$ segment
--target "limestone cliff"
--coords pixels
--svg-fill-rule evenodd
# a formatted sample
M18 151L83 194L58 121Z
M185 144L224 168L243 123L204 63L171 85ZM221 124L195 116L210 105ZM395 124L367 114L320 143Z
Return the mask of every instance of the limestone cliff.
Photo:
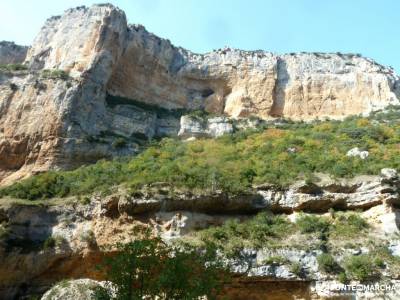
M308 120L318 118L342 118L349 115L364 113L397 103L400 89L399 78L393 71L359 55L310 53L278 55L263 51L244 51L227 48L205 54L195 54L187 50L173 46L168 40L159 38L138 25L128 25L124 13L110 4L69 9L63 15L48 19L31 46L24 61L29 69L20 71L0 70L0 183L5 184L27 175L49 169L63 168L68 169L103 158L136 153L144 141L155 136L176 135L180 128L180 117L190 110L205 110L210 113L234 118L257 117L264 119L279 117ZM2 63L20 62L23 54L15 56L13 60L1 59ZM216 131L209 127L208 132Z

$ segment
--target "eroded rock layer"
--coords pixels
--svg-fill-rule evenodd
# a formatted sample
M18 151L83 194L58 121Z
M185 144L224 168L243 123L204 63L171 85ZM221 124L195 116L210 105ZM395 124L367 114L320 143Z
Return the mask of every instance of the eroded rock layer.
M0 299L20 299L24 296L43 292L55 283L64 279L85 278L104 280L104 275L95 268L107 254L106 246L134 239L132 232L137 225L149 226L166 241L192 236L195 231L222 224L228 220L250 220L258 211L286 211L293 221L305 212L330 214L331 207L363 211L356 212L370 223L367 235L380 243L387 243L394 258L400 255L400 242L398 238L400 223L399 196L395 187L399 184L397 176L389 178L385 168L381 175L366 179L362 177L336 182L322 182L319 186L301 183L295 184L285 191L280 191L270 187L257 188L250 194L235 196L219 194L190 195L186 193L166 194L162 187L150 187L132 195L123 189L109 196L103 196L99 193L85 199L76 198L52 200L51 205L39 205L23 203L7 198L2 199L0 208ZM322 272L316 258L323 252L319 249L310 249L289 244L283 247L266 247L254 249L243 249L243 259L232 263L235 279L223 292L230 299L248 299L245 295L252 295L250 299L335 299L340 296L344 299L372 299L380 296L379 291L372 291L370 297L357 292L344 295L333 288L339 283L332 274ZM358 255L368 253L367 240L362 244L351 245L344 240L336 245L335 258L341 260L348 255ZM381 272L389 284L400 285L397 269L388 266ZM304 274L294 272L290 264L300 264ZM299 240L300 245L311 244L310 236L302 236L308 240ZM398 299L397 291L389 299ZM281 263L275 263L272 259L280 258Z

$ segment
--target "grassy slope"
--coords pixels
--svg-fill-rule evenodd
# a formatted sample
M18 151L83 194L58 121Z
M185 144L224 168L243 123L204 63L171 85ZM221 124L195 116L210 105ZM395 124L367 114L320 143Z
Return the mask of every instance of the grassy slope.
M270 183L285 186L299 178L312 179L312 172L322 172L330 174L334 177L349 177L359 174L377 174L382 167L400 168L400 112L398 108L393 108L385 113L378 113L368 118L354 117L341 121L316 122L312 124L298 123L290 123L278 126L271 126L224 136L217 139L201 139L189 143L168 138L152 144L142 153L136 157L120 159L112 161L103 161L71 171L49 172L37 175L0 190L0 196L8 196L25 199L40 199L88 194L97 191L106 191L116 185L125 184L135 189L146 184L157 182L165 182L178 189L205 190L219 189L231 193L238 193L249 189L253 184ZM346 152L355 146L369 151L370 155L366 160L347 157ZM288 148L295 149L293 154Z

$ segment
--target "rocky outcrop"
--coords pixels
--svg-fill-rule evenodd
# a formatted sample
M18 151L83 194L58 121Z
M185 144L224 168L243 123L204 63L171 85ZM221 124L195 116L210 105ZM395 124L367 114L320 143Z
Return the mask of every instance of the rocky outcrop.
M380 176L357 177L351 180L332 180L320 175L319 182L314 184L301 182L297 183L285 190L279 190L272 186L259 186L245 194L234 196L218 192L199 194L177 191L169 194L169 187L160 185L146 188L133 194L122 188L114 194L105 197L99 194L81 199L70 199L52 200L51 205L20 204L3 198L0 208L0 231L1 235L0 256L0 295L15 295L25 283L38 289L45 288L52 283L67 277L77 278L86 277L102 279L95 267L104 255L103 246L130 240L132 229L139 224L146 224L165 239L169 240L184 236L194 231L221 224L230 219L246 220L257 212L266 211L291 214L291 219L295 219L298 212L315 213L326 213L332 208L343 210L363 210L363 216L375 225L377 232L371 235L392 237L399 233L400 221L398 186L398 174L392 169L383 169ZM254 269L249 273L254 277L264 277L279 278L283 280L299 280L287 266L273 267L260 264L266 256L287 255L289 261L303 264L305 269L310 268L308 280L323 280L314 269L313 260L318 253L301 253L293 254L287 253L273 253L255 252ZM395 254L398 249L398 240L392 240L389 249ZM53 241L53 247L44 247L45 243L50 237Z
M306 300L311 298L310 290L308 282L288 281L269 281L253 280L255 281L239 279L241 280L236 280L222 291L223 295L220 299L226 299L239 300L243 299L262 300L268 295L268 300L278 300L287 299ZM70 280L62 285L60 284L49 290L49 292L40 299L43 300L50 300L48 296L52 291L52 300L72 300L76 299L89 300L97 300L92 295L90 288L94 285L99 285L102 283L86 279L81 279L77 280ZM82 296L82 298L76 298L77 295Z
M108 100L105 86L124 47L126 31L126 19L123 12L109 5L96 5L89 9L83 7L66 11L62 17L53 17L47 21L29 51L26 62L31 66L28 72L6 73L0 74L0 178L4 184L33 173L53 168L74 168L86 162L94 162L100 158L122 155L134 154L142 140L154 135L156 120L160 125L160 131L167 131L174 127L174 121L168 116L158 119L154 113L142 108L111 103ZM60 70L68 75L59 77ZM45 74L44 69L50 70Z
M193 117L189 115L185 115L181 117L180 124L180 129L177 135L184 138L197 137L218 137L226 134L233 133L234 129L232 122L228 119L224 117L218 117L203 119L204 118Z
M30 70L0 72L0 181L3 185L25 176L48 169L68 169L103 158L136 153L144 141L157 136L176 135L180 129L180 117L190 110L204 110L210 113L236 118L255 116L264 119L283 117L296 119L341 118L348 115L364 113L397 103L400 87L398 78L390 68L386 68L369 59L355 55L308 53L278 55L263 51L244 51L227 48L205 54L194 54L148 32L141 25L128 25L124 12L108 4L68 9L63 15L48 19L29 49L25 62ZM208 120L206 125L196 128L182 119L181 136L194 136L199 135L216 136L233 130L223 117ZM4 62L20 62L25 50L15 46L18 55L12 55L12 60L0 60Z
M351 157L358 157L362 159L365 159L369 156L369 152L364 150L365 151L361 151L358 147L357 147L350 149L346 154L346 156Z
M22 63L25 59L27 54L28 48L27 46L21 46L14 44L16 43L5 41L0 41L0 65L15 64Z
M307 212L327 212L330 208L351 210L360 209L366 209L384 203L400 206L400 196L398 192L399 183L396 178L387 179L386 174L387 169L384 169L382 176L358 176L351 180L333 180L328 177L323 175L319 178L320 182L314 183L299 182L294 184L286 190L275 189L268 185L257 187L259 193L263 198L264 205L273 211L278 212L309 211Z
M107 82L115 64L121 55L125 47L126 37L126 18L124 13L119 9L107 4L103 5L95 5L90 8L83 7L79 7L65 11L64 15L53 17L47 20L45 24L35 39L28 53L26 60L35 69L60 69L66 71L73 77L79 77L85 72L90 71L89 78L103 84Z
M67 278L89 278L97 280L104 280L104 276L96 268L106 253L104 247L120 242L129 241L133 238L132 231L138 225L149 226L166 241L187 236L197 230L221 224L230 219L246 220L252 217L256 212L268 210L270 207L259 194L230 197L222 194L202 195L177 194L168 196L163 189L158 188L159 192L151 191L131 195L121 189L118 193L106 197L96 194L90 197L53 200L48 203L23 203L9 199L2 199L0 210L0 298L6 299L44 292L55 283ZM293 295L293 290L282 290L276 286L299 288L298 292L304 296L300 299L310 299L311 295L316 299L323 299L324 295L344 296L323 283L333 280L331 276L320 271L315 260L322 250L310 250L287 246L283 248L242 249L241 259L232 261L233 271L239 276L225 292L234 299L244 299L243 293L247 290L261 299L265 299L262 291L269 290L272 295ZM389 243L387 248L393 255L397 255L399 244L397 237L400 226L400 210L394 206L394 201L370 201L361 214L371 224L369 236ZM71 289L65 289L66 281L51 290L56 295L78 291L92 295L90 289L79 289L79 286L92 287L92 282L67 284ZM346 253L364 253L365 249L355 249L343 242L342 249L334 254L341 260ZM288 211L290 220L295 220L300 212L304 213L300 205L294 210ZM312 188L297 185L297 194L310 195ZM396 180L393 173L385 170L381 179L391 186L386 175ZM351 194L351 184L345 185L344 182L336 188ZM325 206L316 206L318 212L326 212L332 206L321 200ZM301 266L302 274L294 273L291 267L293 263ZM365 199L367 193L371 193L371 198L379 196L372 190L365 190L365 194L357 196ZM385 273L388 278L396 279L391 270L386 268ZM388 189L384 194L385 198L395 198L395 193L390 197ZM299 196L293 195L294 203ZM281 258L276 262L270 258ZM312 243L300 240L299 243ZM383 191L377 187L376 192ZM358 178L350 183L358 182ZM44 297L49 297L49 291Z
M393 71L378 65L372 61L356 55L328 54L314 54L310 53L287 55L278 55L261 51L250 52L227 48L202 55L195 54L180 48L176 48L167 41L150 34L142 26L132 26L130 43L108 85L110 93L170 108L204 109L214 113L224 113L230 116L238 117L257 116L265 119L276 116L283 116L298 119L313 119L318 117L341 118L346 115L364 113L398 101L395 94L397 78ZM350 105L349 98L354 100Z
M146 187L141 191L131 195L124 191L120 194L114 195L103 200L103 207L113 209L115 216L124 214L135 215L146 213L180 211L187 211L211 214L230 213L228 214L253 213L267 209L275 213L292 213L298 211L303 211L311 213L323 213L328 212L330 208L342 210L364 210L382 204L400 206L400 197L398 193L399 183L397 173L392 169L383 169L381 176L358 176L352 179L340 179L334 180L323 174L319 174L317 183L307 183L303 181L297 182L285 189L267 184L257 186L252 190L240 195L231 195L218 191L204 193L178 192L169 193L171 187L165 186Z
M88 279L79 279L77 280L72 280L66 281L54 286L49 290L42 296L41 300L71 300L75 299L84 300L92 300L96 299L95 294L95 289L99 287L104 288L106 283L102 282L98 282L94 280Z

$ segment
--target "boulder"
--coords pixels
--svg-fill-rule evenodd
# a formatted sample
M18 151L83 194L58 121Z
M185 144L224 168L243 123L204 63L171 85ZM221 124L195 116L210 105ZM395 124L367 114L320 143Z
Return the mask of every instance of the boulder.
M369 152L367 151L362 151L357 147L350 149L346 154L346 156L351 157L358 157L364 160L365 159L369 156Z
M198 137L218 137L227 134L232 133L234 130L232 123L229 119L225 117L204 118L194 117L189 115L185 115L181 117L180 128L178 135L183 138Z
M108 291L106 282L100 282L90 279L78 279L76 280L69 280L63 281L55 285L42 296L41 300L96 300L95 293L96 289L103 288L107 292L111 294L112 293L109 289Z
M205 121L201 118L193 117L189 115L185 115L181 117L180 122L180 128L178 134L178 136L183 138L196 137L203 137L207 136L206 127Z
M389 168L382 168L380 176L386 180L394 180L398 178L398 175L397 170Z
M212 137L217 137L221 136L225 134L228 134L233 132L233 126L231 122L227 118L223 117L217 117L215 118L211 118L207 120L207 131L209 136Z
M392 255L397 256L399 256L400 258L400 241L396 241L396 242L391 243L388 248Z

